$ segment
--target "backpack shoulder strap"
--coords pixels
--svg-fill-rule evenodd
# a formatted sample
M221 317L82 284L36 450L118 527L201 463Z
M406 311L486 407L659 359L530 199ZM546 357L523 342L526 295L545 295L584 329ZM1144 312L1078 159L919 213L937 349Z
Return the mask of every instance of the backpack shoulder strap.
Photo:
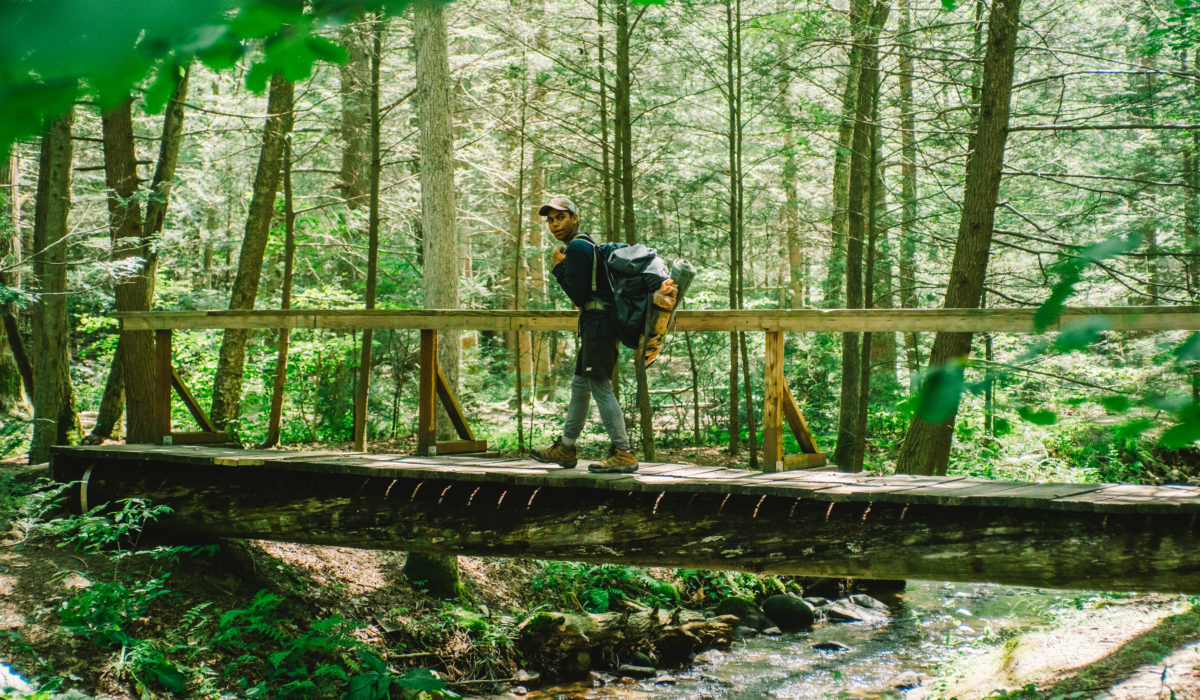
M591 285L589 291L593 293L597 291L597 286L598 252L599 246L589 234L585 233L579 233L571 240L581 239L592 245L593 249L593 257L592 266Z

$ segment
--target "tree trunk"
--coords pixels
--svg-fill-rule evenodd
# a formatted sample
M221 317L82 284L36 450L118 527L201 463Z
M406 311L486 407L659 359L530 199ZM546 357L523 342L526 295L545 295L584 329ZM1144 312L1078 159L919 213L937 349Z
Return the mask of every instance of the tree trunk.
M425 304L428 309L453 309L459 306L458 248L455 219L453 118L445 7L439 0L417 0L414 4L415 51L417 56L416 77L416 98L418 106L422 229L423 233ZM432 555L410 552L404 569L410 580L425 580L432 594L445 597L461 597L456 557L449 555ZM438 361L449 385L456 389L458 381L460 348L457 333L446 332L438 347ZM439 434L453 428L443 410L439 407Z
M156 265L149 240L143 236L142 213L138 198L139 181L133 137L132 99L102 114L105 174L114 262L130 264L123 279L118 279L115 288L116 307L118 311L148 311L152 299ZM162 428L157 422L153 402L155 394L154 337L150 331L124 331L118 343L116 361L121 363L122 370L119 374L126 388L126 440L130 443L159 442Z
M145 250L145 269L151 272L156 271L157 251L149 242L162 231L178 160L178 155L182 140L182 129L184 121L184 105L187 96L191 67L185 69L174 90L165 112L159 154L150 189L151 195L147 201L145 216L141 224ZM96 422L85 443L96 444L113 437L125 406L125 380L120 358L125 351L123 335L111 363ZM154 274L147 278L145 310L151 309L154 293ZM133 151L131 143L121 150ZM132 151L127 157L133 157Z
M912 83L913 77L913 57L910 45L911 11L908 0L898 0L899 18L898 34L901 42L898 71L901 150L901 216L897 292L901 308L916 308L916 256L918 236L916 222L918 213L917 196L915 121ZM916 391L916 376L920 368L919 337L916 332L907 332L904 337L909 392Z
M822 307L835 308L840 305L844 277L848 230L850 164L857 110L858 82L861 71L862 53L864 48L860 38L867 20L866 14L870 4L864 0L852 0L849 4L849 17L852 40L841 107L842 113L835 152L832 191L831 243L826 275L822 287Z
M285 310L290 308L294 266L295 238L295 212L292 185L291 141L285 141L283 160L283 181L285 229L284 268L281 290L280 309ZM290 343L290 329L281 327L277 344L277 354L268 419L267 435L260 447L268 448L278 445L281 432L281 421Z
M603 218L605 239L611 243L618 240L614 218L615 209L612 189L613 175L611 162L615 151L610 142L608 99L608 91L606 63L604 19L604 0L597 0L597 65L599 85L599 116L601 131L601 182Z
M375 309L378 269L380 213L381 131L382 114L379 107L380 89L380 65L382 58L382 37L385 19L381 15L368 25L371 42L369 97L370 125L368 153L369 157L368 178L368 264L365 299L365 309ZM369 404L369 390L372 359L373 329L363 330L355 404L355 420L353 430L353 442L355 450L366 451Z
M20 230L18 183L19 179L19 162L14 152L0 161L0 261L10 261L0 265L0 282L0 291L7 289L18 290L21 286L19 264L23 257ZM33 387L33 372L20 337L16 304L5 304L0 307L0 316L3 316L4 330L0 335L0 414L10 413L25 401L25 393L32 397Z
M967 164L963 211L943 308L977 308L983 293L1006 140L1020 0L996 0L990 13L986 55L984 60L982 99L977 131L973 138ZM913 474L946 474L958 401L956 397L947 419L935 424L918 415L911 420L897 463L897 472ZM929 368L961 372L953 366L964 361L971 347L972 334L939 332L935 338Z
M847 308L864 308L863 270L863 246L869 235L868 226L869 210L874 203L870 194L872 179L872 141L874 108L877 97L877 42L879 30L887 16L888 7L881 2L873 10L867 6L858 10L864 18L862 29L855 42L861 44L857 85L856 106L849 171L845 278ZM842 333L842 370L837 441L834 462L847 471L861 470L863 438L859 431L862 358L863 354L858 333Z
M357 21L348 24L342 29L340 38L348 56L347 60L339 69L342 119L341 123L342 155L339 186L348 208L357 209L368 203L372 158L370 148L372 113L371 109L372 71L369 51L375 20L361 16Z
M230 310L246 310L254 308L261 276L262 265L275 207L275 200L279 185L284 142L292 130L294 86L279 73L271 79L267 107L268 115L263 126L263 142L256 171L238 264L229 306ZM219 429L226 429L240 414L242 384L248 330L230 329L224 332L213 389L212 420Z
M33 395L34 425L28 462L36 464L48 461L50 446L70 442L79 429L69 371L69 350L70 332L67 308L67 281L68 217L71 201L71 171L73 159L72 130L75 115L73 110L52 123L42 138L32 247L36 254L33 270L36 283L37 300L33 307L33 323L34 391Z

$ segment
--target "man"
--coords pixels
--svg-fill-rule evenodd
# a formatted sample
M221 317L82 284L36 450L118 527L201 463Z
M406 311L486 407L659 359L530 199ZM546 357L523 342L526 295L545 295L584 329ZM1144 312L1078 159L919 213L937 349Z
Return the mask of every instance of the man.
M616 320L611 310L614 300L610 282L593 240L578 230L579 220L576 205L567 197L555 197L540 208L539 215L544 216L551 232L558 241L564 244L553 251L553 273L563 291L580 310L578 329L580 345L571 386L571 396L561 436L548 449L531 451L533 459L572 468L577 464L576 443L590 412L591 398L595 399L601 418L611 441L609 456L604 461L589 465L589 471L595 473L630 473L636 471L639 462L631 451L622 411L610 384L618 355L618 336Z

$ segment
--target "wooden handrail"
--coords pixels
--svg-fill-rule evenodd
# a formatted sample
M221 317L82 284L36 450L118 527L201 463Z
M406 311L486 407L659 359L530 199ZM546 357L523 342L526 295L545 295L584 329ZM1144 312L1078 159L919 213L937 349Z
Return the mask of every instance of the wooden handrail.
M294 310L123 312L113 313L126 331L155 330L322 328L336 331L366 328L507 331L574 331L578 313L571 311L387 310ZM978 309L680 310L675 331L885 332L942 331L1032 333L1035 309L988 308ZM1123 331L1200 330L1200 306L1157 306L1149 307L1118 307L1066 308L1049 330L1058 330L1087 318L1102 318L1103 329Z

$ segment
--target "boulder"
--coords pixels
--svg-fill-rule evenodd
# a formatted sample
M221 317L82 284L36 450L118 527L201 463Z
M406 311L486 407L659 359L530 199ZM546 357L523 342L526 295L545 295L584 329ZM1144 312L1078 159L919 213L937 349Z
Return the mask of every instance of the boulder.
M827 605L831 602L828 598L817 596L805 596L803 599L816 609Z
M852 647L836 641L825 641L812 644L812 648L820 651L841 652L850 651Z
M922 680L920 675L913 671L905 671L891 678L887 683L889 688L902 691L912 689L920 686Z
M815 618L814 607L801 598L788 594L780 594L768 597L763 601L762 610L771 621L782 630L787 631L812 627Z
M874 610L885 615L890 615L890 608L884 603L870 596L863 594L856 594L848 597L847 600L856 605Z
M879 622L886 620L888 615L872 608L860 606L848 600L838 600L823 608L822 611L829 620L835 622L854 622L858 621Z
M652 677L656 675L656 669L645 666L638 666L630 664L626 664L618 667L617 672L619 676L639 679Z

